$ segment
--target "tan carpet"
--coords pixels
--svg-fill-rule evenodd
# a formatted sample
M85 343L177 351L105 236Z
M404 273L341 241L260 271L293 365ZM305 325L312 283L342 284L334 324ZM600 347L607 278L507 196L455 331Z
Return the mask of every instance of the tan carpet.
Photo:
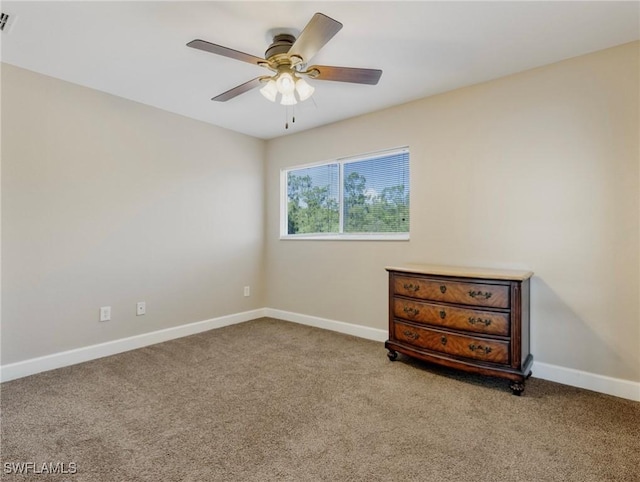
M640 481L640 403L531 378L522 397L512 396L506 381L480 378L422 364L401 356L397 362L389 362L382 344L272 319L261 319L6 383L1 386L2 464L17 462L76 462L78 472L72 476L6 476L2 480L147 481L318 481Z

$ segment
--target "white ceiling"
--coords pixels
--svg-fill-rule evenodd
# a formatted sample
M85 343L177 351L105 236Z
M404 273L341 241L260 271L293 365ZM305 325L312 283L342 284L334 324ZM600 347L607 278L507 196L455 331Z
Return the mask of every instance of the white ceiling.
M260 138L269 139L373 111L639 39L640 35L640 2L622 2L300 2L168 2L29 2L3 1L1 10L12 15L13 23L2 35L1 55L4 62L109 93ZM316 11L342 22L345 27L312 59L315 64L383 69L384 73L377 86L311 81L317 89L312 99L296 105L296 124L285 130L285 107L270 103L256 89L225 103L213 102L209 98L267 72L260 67L185 47L186 42L198 38L262 57L268 45L267 30L278 27L302 29Z

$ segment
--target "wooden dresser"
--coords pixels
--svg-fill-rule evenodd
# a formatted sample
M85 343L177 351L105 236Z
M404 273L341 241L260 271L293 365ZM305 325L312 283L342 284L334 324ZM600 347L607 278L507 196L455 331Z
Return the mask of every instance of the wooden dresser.
M530 375L533 358L530 352L529 329L529 281L533 273L525 271L465 268L429 265L412 265L404 267L386 267L389 274L389 338L385 345L390 360L396 360L398 352L430 362L479 374L505 378L511 381L510 386L513 394L520 395L524 389L524 381Z

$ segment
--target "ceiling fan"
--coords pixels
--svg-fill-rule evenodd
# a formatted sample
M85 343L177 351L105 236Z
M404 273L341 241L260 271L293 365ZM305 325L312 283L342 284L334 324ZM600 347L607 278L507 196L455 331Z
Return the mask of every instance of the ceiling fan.
M373 85L377 84L382 74L382 70L317 65L307 66L310 59L343 27L341 23L321 13L316 13L297 38L291 33L274 32L273 41L267 49L263 58L198 39L188 42L187 46L260 66L271 70L274 74L255 78L212 98L213 101L225 102L262 85L260 92L268 99L275 103L278 94L281 94L281 105L292 105L307 99L313 94L314 88L305 81L303 77L316 80L324 80Z

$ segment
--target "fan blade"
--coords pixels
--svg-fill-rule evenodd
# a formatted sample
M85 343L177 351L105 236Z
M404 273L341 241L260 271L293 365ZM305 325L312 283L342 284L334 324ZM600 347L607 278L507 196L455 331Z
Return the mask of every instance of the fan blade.
M374 85L377 84L382 74L382 70L328 66L313 65L315 66L308 67L306 71L311 79L335 81ZM318 74L314 75L315 70Z
M225 102L257 87L260 86L262 77L257 77L247 82L237 86L211 99L211 100L221 102Z
M304 62L307 62L343 27L342 23L332 19L321 13L316 13L305 27L288 52L289 55L294 55L302 58Z
M242 61L257 65L268 62L266 60L249 54L198 39L196 39L186 44L187 46L219 55Z

